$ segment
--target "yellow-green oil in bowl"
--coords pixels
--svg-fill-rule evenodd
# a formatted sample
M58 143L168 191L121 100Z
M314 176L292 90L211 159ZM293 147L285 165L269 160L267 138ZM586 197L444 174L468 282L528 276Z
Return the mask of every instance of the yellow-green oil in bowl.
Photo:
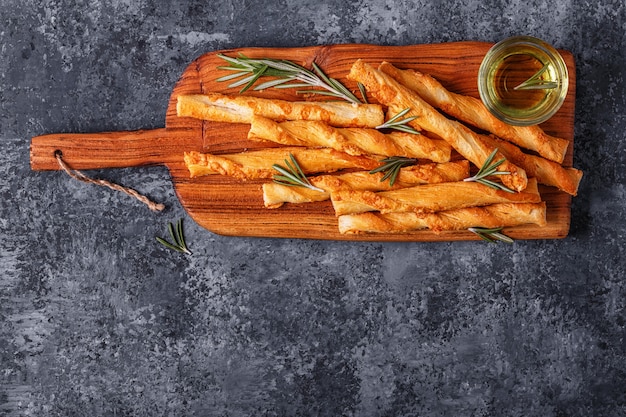
M478 81L479 93L484 104L496 117L510 124L523 126L538 124L550 118L561 106L567 94L568 84L567 68L560 54L548 44L536 38L524 36L506 39L489 50L484 59L479 70Z

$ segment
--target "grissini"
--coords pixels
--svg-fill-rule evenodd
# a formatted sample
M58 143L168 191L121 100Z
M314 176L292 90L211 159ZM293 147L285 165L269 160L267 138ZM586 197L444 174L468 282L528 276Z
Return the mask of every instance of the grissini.
M241 123L250 123L254 115L259 115L275 120L314 120L323 121L333 126L350 127L374 127L384 123L384 113L381 106L377 104L355 104L344 102L294 102L276 99L270 99L241 95L226 95L218 93L205 93L207 94L181 95L177 96L177 115L181 117L191 117L204 120L220 122Z
M414 134L397 131L390 132L383 135L384 139L379 136L377 131L371 129L349 128L339 128L341 134L352 141L360 143L362 147L372 153L379 154L374 151L380 150L385 152L378 155L387 156L400 156L412 158L425 159L435 162L441 163L450 161L452 151L452 147L445 141L441 139L430 138L425 134ZM389 143L389 149L385 150L385 146L383 142Z
M402 168L392 186L388 180L382 181L383 173L379 172L371 174L367 171L358 171L335 175L322 175L308 177L311 184L325 191L318 191L307 188L287 186L273 182L263 184L263 196L265 208L277 208L286 203L305 203L319 201L324 201L330 199L330 193L341 190L382 191L397 189L414 186L420 184L460 181L469 176L469 162L465 160L455 161L455 162L423 164Z
M399 132L385 134L375 129L365 128L337 128L320 121L289 121L279 122L260 116L253 116L248 136L252 140L265 140L291 146L328 147L353 155L401 156L410 158L427 159L436 162L446 162L450 160L451 148L447 142L428 138L424 135Z
M231 176L238 179L270 179L278 172L272 168L274 164L285 166L285 160L289 160L289 154L293 155L304 173L306 174L337 171L342 169L353 168L370 170L380 165L376 159L365 156L353 156L327 148L314 149L301 147L280 147L230 154L215 155L206 153L194 152L185 152L184 161L192 177L216 174Z
M467 127L456 121L446 118L418 95L389 76L371 66L362 60L357 60L352 66L348 78L363 84L368 91L381 103L387 106L394 112L398 112L406 108L410 109L406 116L418 116L408 124L435 134L445 140L464 157L479 167L483 165L494 149L482 140L480 136ZM503 184L512 189L518 191L523 190L527 184L527 178L524 170L508 161L504 161L497 169L508 174L500 176ZM496 160L502 158L501 154L496 156Z
M328 147L352 155L362 155L367 153L355 144L350 142L335 128L323 122L315 121L302 121L304 120L278 122L262 116L256 115L252 117L249 133L248 131L248 139L257 141L262 140L269 141L289 146L322 147Z
M408 88L415 91L430 105L457 119L489 132L499 137L526 149L532 150L547 159L562 163L570 143L565 139L548 135L538 126L513 126L506 123L493 116L480 100L475 97L454 93L446 89L441 83L431 76L412 69L400 69L387 62L383 62L379 67L380 70Z
M541 184L553 186L575 197L583 175L582 171L575 168L565 167L559 164L536 155L527 154L515 145L494 136L486 136L485 140L498 148L507 159L524 169L529 176L537 178L537 181Z
M339 216L338 221L339 232L343 234L372 233L404 233L417 230L428 229L436 232L458 230L465 230L471 227L479 227L492 228L533 224L542 227L546 225L546 205L544 201L539 203L503 203L480 207L472 207L425 214L418 214L413 212L384 214L376 212L371 212Z
M434 212L476 206L481 206L498 203L513 202L517 203L540 202L541 197L538 191L536 179L530 178L526 189L520 192L512 193L494 189L479 183L463 181L434 184L428 184L396 190L380 192L341 190L331 193L331 199L336 216L371 211L378 211L383 213L396 212Z

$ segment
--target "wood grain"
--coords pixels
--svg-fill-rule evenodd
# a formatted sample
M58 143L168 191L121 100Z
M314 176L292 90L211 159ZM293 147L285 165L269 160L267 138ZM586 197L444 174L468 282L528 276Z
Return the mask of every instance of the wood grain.
M293 238L380 241L448 241L477 239L475 235L465 231L436 233L429 231L419 231L403 234L341 235L337 229L337 222L330 202L291 204L272 210L264 208L260 181L241 181L216 175L191 179L183 161L183 152L192 150L215 153L237 152L267 146L261 143L246 140L249 125L206 122L176 116L176 101L179 94L214 92L237 94L237 90L227 88L226 84L214 81L225 72L216 68L224 63L216 54L236 55L240 53L250 57L267 57L292 60L308 67L314 60L329 75L338 79L355 92L357 86L345 78L353 62L360 58L377 66L384 59L401 68L413 68L432 75L451 91L478 97L476 74L482 58L492 44L479 42L456 42L438 44L399 46L384 46L353 44L296 48L245 48L211 52L200 56L187 67L173 90L166 113L165 128L132 132L113 132L93 134L52 134L33 138L31 144L31 167L35 170L59 169L53 153L60 149L65 161L75 169L111 168L163 164L169 168L177 196L191 217L199 224L212 232L224 235ZM548 226L542 227L528 225L508 228L504 232L516 239L552 239L565 237L569 231L572 197L551 187L542 187L540 191L548 206ZM561 50L570 73L569 93L564 104L557 114L541 126L550 134L567 139L570 144L563 166L571 167L573 159L574 113L576 81L573 55ZM261 92L246 92L261 97L295 100L321 100L320 96L303 97L290 90L269 89Z

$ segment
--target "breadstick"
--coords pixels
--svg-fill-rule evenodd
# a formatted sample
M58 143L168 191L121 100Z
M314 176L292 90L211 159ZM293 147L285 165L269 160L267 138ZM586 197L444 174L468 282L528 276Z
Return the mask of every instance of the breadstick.
M253 116L248 138L254 140L267 140L279 143L284 145L313 147L318 146L329 147L353 155L365 155L370 154L384 156L400 156L413 158L426 159L436 162L446 162L450 160L451 148L449 144L442 140L431 139L423 135L398 132L385 134L375 129L363 128L335 128L323 122L315 121L293 121L277 122L261 116Z
M303 172L307 174L321 172L331 172L348 168L356 168L370 170L380 165L376 159L364 156L353 156L327 148L317 149L298 147L285 147L281 148L273 148L230 154L217 155L195 152L188 152L184 154L184 160L191 177L215 174L227 175L239 179L250 179L271 178L278 172L271 167L275 164L285 166L285 160L289 159L290 153L295 157Z
M315 121L293 121L277 122L268 118L260 116L253 116L248 134L248 139L255 140L265 140L291 146L326 147L334 149L352 155L360 155L367 154L360 147L350 142L335 128L323 122Z
M384 122L384 113L381 106L377 104L355 104L344 102L296 102L274 99L269 99L240 95L225 95L217 93L208 93L201 95L180 95L177 99L177 116L182 117L190 117L217 122L250 123L254 114L277 120L317 120L326 122L331 125L345 127L376 127Z
M275 209L281 207L285 203L308 203L328 200L330 198L330 194L325 191L319 191L301 187L293 187L271 182L262 184L264 206L269 209ZM312 180L316 177L309 178L312 184L316 186Z
M526 189L516 194L494 189L479 183L462 181L436 184L428 184L377 193L368 191L341 190L331 193L331 200L337 216L370 211L379 211L383 213L396 212L434 212L460 208L508 202L541 202L541 197L538 192L536 179L530 178Z
M465 230L471 227L480 227L491 228L534 224L542 227L546 225L546 205L544 201L539 203L503 203L480 207L474 207L458 209L426 214L419 214L411 212L403 213L393 213L383 214L375 212L347 215L343 215L338 218L338 225L340 233L344 234L367 233L403 233L417 230L428 229L437 232L455 230Z
M359 142L361 147L371 153L386 156L400 156L412 158L425 159L435 162L441 163L450 161L452 151L452 147L445 141L441 139L434 139L429 137L424 134L414 134L397 131L388 133L383 135L384 140L377 134L378 132L370 129L350 128L341 128L340 131L342 135L352 141ZM393 144L393 148L398 148L397 152L392 151L391 144L389 149L385 152L380 154L375 151L380 150L384 150L383 142L389 142Z
M463 121L522 147L536 152L547 159L562 163L570 143L565 139L551 136L547 134L538 126L512 126L500 120L491 114L481 101L474 97L450 92L433 77L411 69L402 70L385 61L378 67L381 71L420 95L430 105L459 120Z
M574 168L566 168L557 163L538 156L523 153L522 150L513 144L493 136L488 136L484 139L493 146L498 148L507 159L524 169L530 177L536 177L539 183L555 187L573 196L577 195L578 187L584 172Z
M405 116L418 116L408 124L435 134L445 140L464 157L479 167L483 165L493 150L479 135L460 123L446 118L425 101L416 93L400 84L392 78L361 60L357 60L353 65L348 75L349 79L362 83L372 94L377 100L396 112L407 108L411 109ZM499 171L510 172L506 175L501 175L502 182L508 187L517 191L523 190L527 184L527 178L524 170L507 161L498 167ZM500 154L497 159L503 158Z
M389 180L381 181L384 174L380 172L371 175L368 171L359 171L336 175L323 175L309 177L310 182L315 186L324 190L323 192L317 191L302 187L292 187L272 182L263 184L263 193L264 205L269 208L277 208L286 203L303 203L329 200L331 192L335 192L340 190L381 191L397 189L413 186L420 184L459 181L469 176L469 162L465 160L438 164L432 163L416 165L402 168L393 186L389 186Z

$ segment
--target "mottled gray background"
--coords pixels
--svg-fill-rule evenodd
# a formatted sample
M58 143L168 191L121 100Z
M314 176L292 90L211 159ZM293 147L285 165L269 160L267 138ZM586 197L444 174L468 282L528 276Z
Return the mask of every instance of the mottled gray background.
M0 416L559 416L626 416L625 294L626 112L625 93L626 11L623 1L532 0L380 1L321 0L305 5L299 1L190 1L160 2L145 0L0 0L0 175ZM577 64L576 136L575 165L586 172L579 194L573 201L571 234L566 240L517 242L513 245L489 245L482 242L384 244L221 237L204 230L187 218L185 225L194 256L178 255L159 246L153 237L164 234L166 223L186 216L174 194L164 167L93 171L89 174L131 186L168 206L158 215L123 194L77 182L60 172L30 172L28 148L31 136L57 132L90 132L163 127L169 92L187 64L204 52L239 46L295 46L356 42L397 45L465 40L496 41L514 34L533 34L574 53Z

